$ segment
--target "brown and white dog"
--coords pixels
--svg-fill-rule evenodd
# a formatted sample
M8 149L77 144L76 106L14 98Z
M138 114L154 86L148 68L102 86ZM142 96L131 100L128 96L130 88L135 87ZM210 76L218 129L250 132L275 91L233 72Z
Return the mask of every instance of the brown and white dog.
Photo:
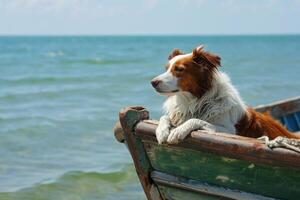
M269 116L271 115L258 113L251 108L246 106L235 88L226 74L218 70L221 65L221 58L214 54L205 51L202 45L191 53L185 54L179 50L174 50L170 56L166 68L166 72L154 78L151 82L156 91L161 94L166 95L167 99L164 104L165 115L161 117L156 132L156 136L159 143L177 143L185 138L191 131L200 129L208 131L213 131L229 133L255 138L263 136L267 136L271 139L281 136L292 138L300 138L300 137L290 132L278 122Z

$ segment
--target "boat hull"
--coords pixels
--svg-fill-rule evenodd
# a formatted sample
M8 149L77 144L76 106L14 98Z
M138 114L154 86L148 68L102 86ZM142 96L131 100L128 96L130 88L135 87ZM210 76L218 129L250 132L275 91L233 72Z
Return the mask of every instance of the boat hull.
M115 130L115 135L117 140L126 144L131 155L139 178L148 199L250 199L299 199L300 193L300 154L291 150L282 148L270 149L263 142L256 139L222 133L209 133L198 131L192 132L190 136L181 143L174 145L159 145L156 140L155 131L157 127L157 121L149 120L149 112L142 107L128 107L120 112L120 124ZM257 109L262 112L269 111L277 119L284 122L291 131L299 131L300 127L300 122L298 118L300 115L300 97L292 100L265 106L261 106Z

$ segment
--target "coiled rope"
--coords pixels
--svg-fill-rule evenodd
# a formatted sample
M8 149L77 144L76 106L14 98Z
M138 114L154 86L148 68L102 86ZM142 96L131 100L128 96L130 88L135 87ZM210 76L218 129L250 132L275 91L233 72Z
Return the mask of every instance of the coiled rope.
M292 150L296 152L300 153L300 140L296 139L292 139L284 137L279 136L276 138L272 140L268 139L270 138L266 136L262 136L262 137L256 139L263 141L268 147L272 149L275 148L284 148Z

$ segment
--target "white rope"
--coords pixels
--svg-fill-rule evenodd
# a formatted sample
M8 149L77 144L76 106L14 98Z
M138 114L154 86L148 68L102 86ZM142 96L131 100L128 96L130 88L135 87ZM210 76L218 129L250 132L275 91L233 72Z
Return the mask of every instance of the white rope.
M292 150L297 152L300 153L300 140L287 138L285 137L278 136L278 137L272 140L268 139L270 138L266 136L262 136L262 137L256 139L263 141L268 147L272 149L275 148L284 148Z

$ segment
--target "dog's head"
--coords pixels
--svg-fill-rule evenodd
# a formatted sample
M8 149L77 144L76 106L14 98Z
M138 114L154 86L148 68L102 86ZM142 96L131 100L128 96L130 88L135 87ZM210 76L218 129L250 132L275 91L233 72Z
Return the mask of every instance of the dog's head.
M213 75L221 64L221 58L218 56L208 52L204 50L203 46L200 46L194 49L192 53L186 54L177 49L173 51L169 57L169 60L166 66L166 72L154 78L151 82L152 86L161 94L170 96L182 91L188 92L192 94L197 97L201 97L204 93L210 89L212 84L213 79Z

